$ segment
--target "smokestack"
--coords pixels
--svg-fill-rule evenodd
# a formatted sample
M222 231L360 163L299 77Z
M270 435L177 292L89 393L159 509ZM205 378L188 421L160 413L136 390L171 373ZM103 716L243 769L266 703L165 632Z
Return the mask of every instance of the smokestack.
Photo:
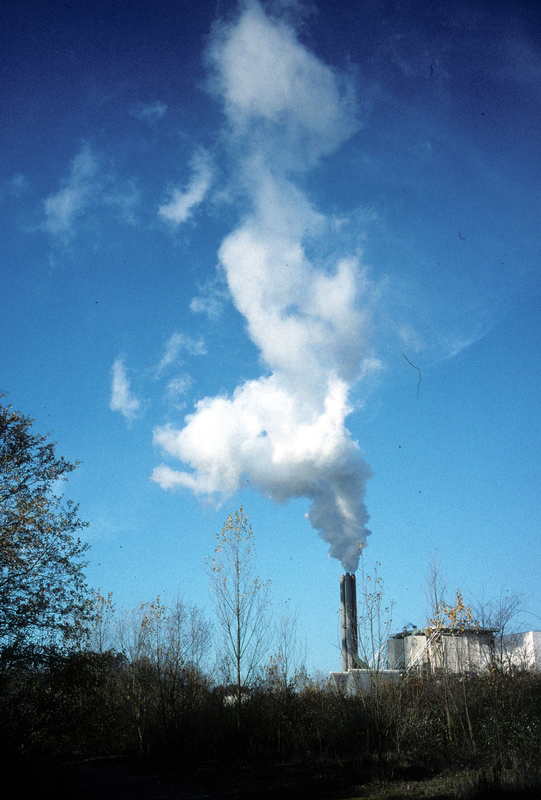
M340 607L341 629L341 642L342 664L342 672L348 672L347 632L347 620L345 596L345 575L340 575Z
M357 607L356 592L356 580L354 574L347 573L340 576L340 597L342 664L342 671L345 672L355 668L358 663Z

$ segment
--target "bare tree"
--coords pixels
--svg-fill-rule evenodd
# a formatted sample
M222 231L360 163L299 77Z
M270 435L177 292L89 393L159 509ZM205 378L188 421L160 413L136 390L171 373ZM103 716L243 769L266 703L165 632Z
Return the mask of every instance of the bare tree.
M212 596L218 620L223 633L223 648L220 654L220 666L226 678L235 682L239 725L243 688L249 684L271 645L272 633L268 618L269 598L269 583L263 583L255 573L255 556L253 531L241 505L238 511L228 517L220 534L216 534L216 545L213 557L207 562L207 569L210 579Z
M186 606L179 598L170 608L158 598L154 601L141 604L139 608L121 614L117 627L117 647L126 656L129 666L125 676L126 692L129 697L133 725L138 737L140 749L144 753L149 736L148 731L152 724L160 725L167 742L171 735L177 735L189 716L189 711L197 702L205 681L202 671L202 667L208 654L211 637L211 626L197 607Z
M299 633L298 616L298 609L292 609L289 599L281 604L275 625L275 648L268 671L270 675L274 675L274 680L281 689L298 687L306 673L307 646L306 639L301 637Z
M103 653L114 648L116 641L114 626L116 605L113 600L113 592L108 592L106 597L101 594L99 589L92 591L92 595L89 602L90 613L90 617L87 634L87 646L92 652Z
M442 574L441 565L436 555L432 552L427 578L426 599L427 597L427 620L437 619L441 616L443 607L446 601L446 597L448 589L446 581Z
M116 646L132 663L144 659L160 668L165 668L169 671L189 667L201 669L204 662L208 657L211 637L211 626L197 606L188 606L179 598L169 607L163 604L158 596L155 601L143 603L137 609L122 612L116 627Z
M392 629L392 616L394 603L385 601L384 583L379 571L381 564L377 561L371 574L365 571L364 562L361 557L361 569L360 580L357 584L359 591L358 630L358 639L360 658L364 666L376 672L385 667L387 643Z
M363 682L359 684L358 698L368 718L372 720L372 732L378 768L381 775L385 774L388 745L396 720L400 702L400 688L393 685L382 678L382 671L387 667L387 649L392 627L393 602L386 599L383 579L380 573L381 562L376 562L371 572L366 572L361 550L361 569L357 589L359 603L358 612L358 636L360 676Z
M500 667L525 666L527 661L526 653L521 652L522 637L519 632L518 627L522 615L525 611L525 595L518 593L510 593L503 588L498 597L486 601L482 599L475 601L475 613L480 625L484 628L493 630L496 635L493 657L496 664Z

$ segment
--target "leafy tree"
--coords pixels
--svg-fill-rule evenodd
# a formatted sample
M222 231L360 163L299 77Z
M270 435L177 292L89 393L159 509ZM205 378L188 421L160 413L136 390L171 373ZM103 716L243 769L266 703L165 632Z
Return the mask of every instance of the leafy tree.
M76 532L87 525L77 515L77 506L55 493L57 482L65 479L77 466L55 455L55 444L47 441L48 437L32 432L33 420L7 406L0 405L0 665L3 669L23 659L32 664L54 650L67 650L83 632L82 623L88 614L87 595L83 558L88 546L75 537Z
M248 685L271 645L272 631L268 619L268 583L262 583L255 573L254 533L241 505L239 510L229 516L220 534L216 536L215 554L208 564L212 595L218 619L224 635L221 657L221 666L226 678L234 680L236 685L236 697L239 722L243 688Z

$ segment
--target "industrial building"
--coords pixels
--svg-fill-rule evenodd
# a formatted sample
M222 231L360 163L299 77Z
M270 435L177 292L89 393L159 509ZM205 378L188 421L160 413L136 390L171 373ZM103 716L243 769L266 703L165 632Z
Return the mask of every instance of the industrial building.
M392 635L387 644L388 668L405 671L415 670L422 673L435 673L443 671L448 673L459 674L481 672L487 669L494 662L495 639L495 630L475 627L467 628L461 627L453 628L439 626L405 631Z
M501 636L496 636L498 629L473 626L469 628L460 627L456 628L433 627L404 631L391 636L387 644L387 664L389 668L406 672L414 670L424 674L437 673L443 671L453 674L471 674L485 671L495 663L505 669L534 669L541 670L541 631L531 631Z

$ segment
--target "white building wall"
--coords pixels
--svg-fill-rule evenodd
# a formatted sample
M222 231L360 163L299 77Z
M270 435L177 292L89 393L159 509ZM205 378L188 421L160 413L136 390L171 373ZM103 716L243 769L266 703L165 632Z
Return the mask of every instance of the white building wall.
M534 668L541 670L541 631L531 631L532 639L533 663Z
M445 670L451 673L473 672L482 671L488 668L492 659L492 636L480 634L440 634L430 637L423 633L416 633L394 640L389 640L388 653L389 667L393 669L413 669L435 671Z
M497 644L497 651L501 656L502 662L504 666L511 666L520 669L534 669L541 670L541 631L529 631L527 632L506 635L500 638Z
M391 683L398 683L402 676L401 672L397 670L387 669L378 670L362 669L354 669L347 672L331 672L331 680L336 690L343 694L353 695L372 691L376 686Z

